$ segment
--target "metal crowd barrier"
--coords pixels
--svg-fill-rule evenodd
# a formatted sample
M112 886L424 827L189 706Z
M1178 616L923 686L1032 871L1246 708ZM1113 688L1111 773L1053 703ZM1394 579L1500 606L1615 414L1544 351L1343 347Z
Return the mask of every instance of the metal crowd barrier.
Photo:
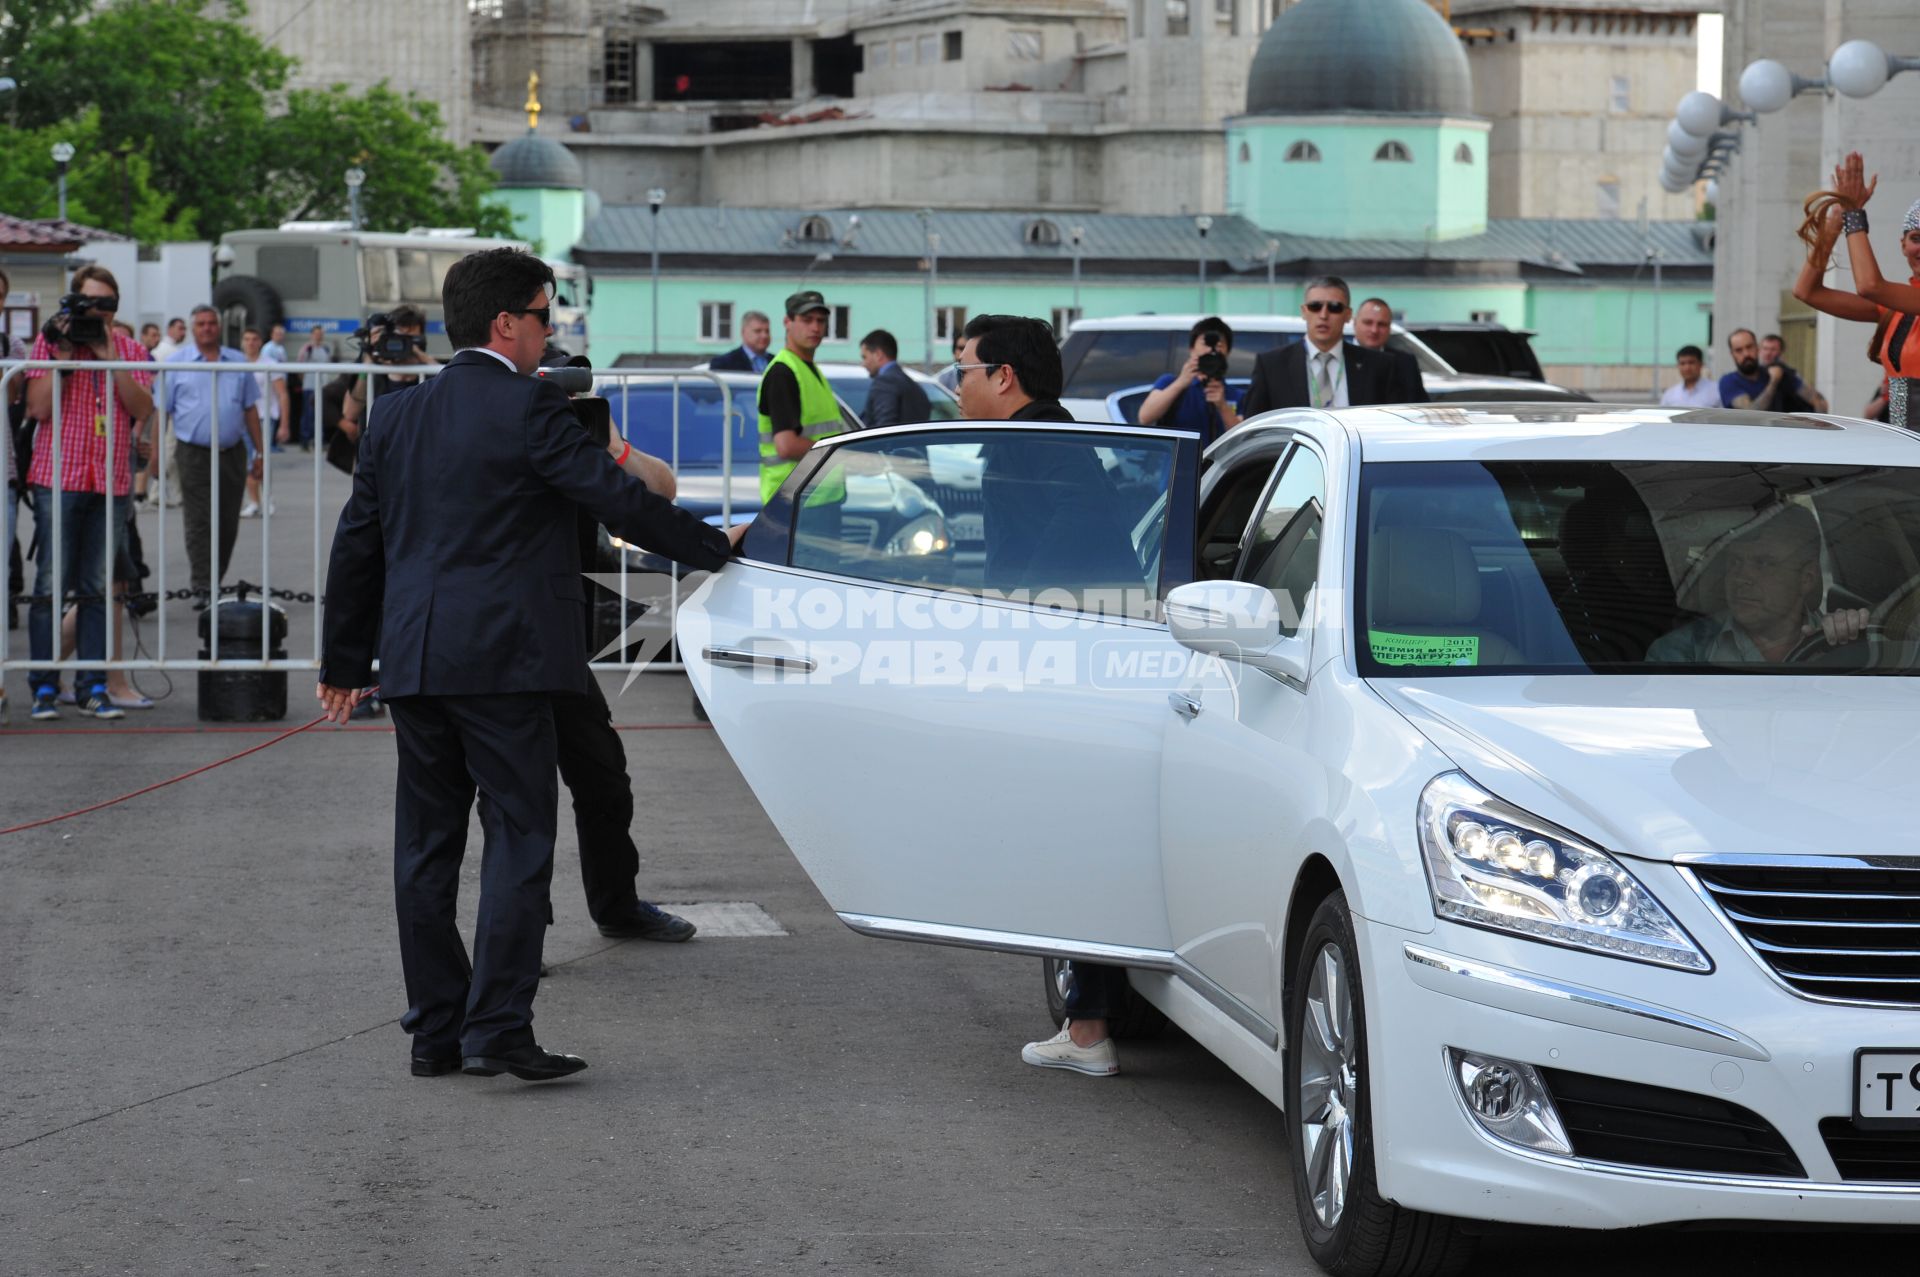
M317 671L321 662L325 550L353 480L326 463L321 413L324 383L350 371L369 376L363 422L371 419L378 396L372 374L416 371L415 367L334 363L240 363L30 360L0 363L0 402L5 402L23 373L41 368L52 373L51 418L37 430L34 450L47 449L56 486L63 476L61 418L67 378L75 372L139 371L154 374L153 448L160 451L148 496L159 503L150 559L155 581L149 592L159 598L153 654L133 660L123 651L118 659L30 659L29 626L22 625L19 639L0 625L0 673L29 669L197 672ZM272 658L272 625L262 625L259 652L221 653L218 624L209 624L208 657L173 655L168 604L184 596L169 585L169 522L167 448L178 448L166 390L173 377L252 374L258 372L305 375L301 396L307 402L313 424L312 451L273 453L272 429L262 417L262 478L260 580L250 594L313 605L310 655ZM273 477L290 466L309 469L313 502L309 586L302 592L277 587L272 558ZM719 387L722 409L722 522L731 521L732 391L718 374L703 371L622 369L594 372L596 394L607 386L665 382L673 387L670 467L678 476L682 425L680 383L705 380ZM106 456L103 488L112 493L120 465L135 466L132 444L117 420L115 381L108 375L104 393ZM47 509L35 509L31 527L53 545L52 599L66 601L62 548L68 532L57 485ZM131 494L111 500L103 513L103 587L111 597L117 548L126 539L120 521L131 516ZM219 583L220 450L215 432L208 450L210 523L208 579ZM7 547L0 545L0 597L30 604L26 581L14 581ZM626 588L629 576L624 553L619 556L622 632L636 614ZM670 628L682 594L679 573L673 573L664 621ZM14 524L28 569L25 501ZM594 670L629 671L639 662L597 661ZM57 653L63 606L55 606L50 636ZM109 646L118 622L111 609L125 601L106 599ZM26 494L28 466L16 457L21 498ZM651 660L647 668L683 669L679 661ZM433 376L443 365L419 365L418 374ZM215 586L222 599L234 597L233 586ZM227 575L237 577L240 567L236 556Z

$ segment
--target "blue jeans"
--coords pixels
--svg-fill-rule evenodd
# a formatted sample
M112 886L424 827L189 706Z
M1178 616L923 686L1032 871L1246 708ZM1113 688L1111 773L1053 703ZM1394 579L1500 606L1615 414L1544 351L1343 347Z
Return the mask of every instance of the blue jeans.
M110 507L107 495L94 492L62 492L57 496L47 488L35 487L37 534L36 570L29 611L30 657L35 662L55 660L57 627L53 624L54 512L57 503L60 512L62 589L83 597L78 606L77 655L81 660L104 660L106 655L106 623L104 555L106 542L104 520L116 519L115 540L125 542L124 497ZM84 701L88 688L104 680L104 670L77 670L74 680L77 698ZM30 686L36 690L58 684L58 670L37 667L29 673Z

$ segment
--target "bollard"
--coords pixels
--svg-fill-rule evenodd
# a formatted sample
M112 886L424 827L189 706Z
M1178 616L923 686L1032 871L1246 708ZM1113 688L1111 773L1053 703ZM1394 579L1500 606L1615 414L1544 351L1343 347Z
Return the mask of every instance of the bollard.
M227 672L202 670L198 676L198 718L203 721L226 722L271 721L285 719L287 710L287 675L285 671ZM224 598L201 614L198 625L202 660L212 659L211 625L217 623L221 656L237 659L256 659L261 650L262 625L271 625L268 659L286 659L284 643L288 630L285 610L276 605L246 598L244 589L237 598Z

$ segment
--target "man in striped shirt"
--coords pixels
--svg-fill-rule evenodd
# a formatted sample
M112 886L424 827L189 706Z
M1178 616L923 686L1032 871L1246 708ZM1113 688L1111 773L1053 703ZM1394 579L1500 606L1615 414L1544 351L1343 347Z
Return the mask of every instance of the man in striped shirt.
M42 422L25 485L33 495L38 534L35 577L29 611L30 655L37 663L53 659L55 630L52 591L57 560L63 590L79 595L78 655L81 660L106 659L105 567L109 541L123 543L133 468L129 445L137 425L153 413L150 371L69 371L60 376L57 430L53 373L46 369L27 371L27 414ZM89 263L75 271L70 293L93 299L82 316L65 307L46 325L30 353L33 359L150 361L139 341L113 333L110 323L120 295L116 279L106 268ZM75 676L76 697L85 715L108 720L124 716L107 695L103 670L81 670ZM35 667L28 676L33 692L32 718L39 720L58 718L56 669ZM61 535L53 536L56 511Z

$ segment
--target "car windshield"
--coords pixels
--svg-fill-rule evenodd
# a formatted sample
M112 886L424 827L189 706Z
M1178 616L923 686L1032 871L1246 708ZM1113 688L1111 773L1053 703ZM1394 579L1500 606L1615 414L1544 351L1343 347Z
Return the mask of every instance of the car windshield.
M1914 674L1920 645L1920 468L1707 462L1448 461L1369 464L1363 467L1355 603L1361 673L1394 677L1500 673Z
M1414 356L1421 373L1451 374L1458 371L1422 341L1403 331L1396 330L1390 333L1387 343L1389 349Z

